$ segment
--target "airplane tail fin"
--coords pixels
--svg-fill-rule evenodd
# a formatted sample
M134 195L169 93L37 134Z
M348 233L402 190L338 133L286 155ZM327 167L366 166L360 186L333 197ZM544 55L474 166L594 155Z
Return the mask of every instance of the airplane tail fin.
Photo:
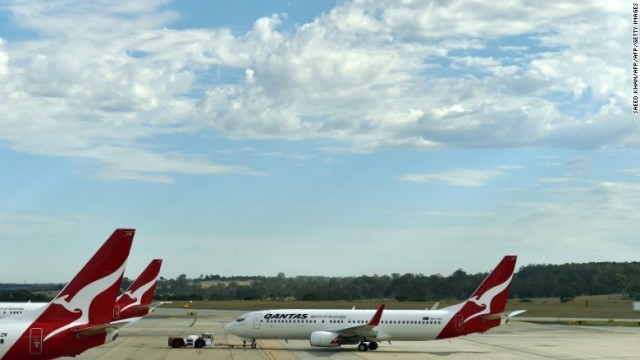
M501 261L473 293L468 301L474 302L474 298L477 304L489 306L489 314L503 312L506 306L510 286L515 267L517 256L505 256ZM484 304L485 299L489 302Z
M112 321L112 310L118 293L135 232L135 229L116 229L108 239L80 271L63 289L51 303L48 309L44 312L43 316L50 314L53 317L58 317L53 314L63 312L81 313L86 319L89 324L103 324Z
M438 338L444 338L458 336L476 332L483 332L501 324L500 318L492 315L500 314L504 312L515 267L517 256L509 256L504 257L496 267L465 302L448 308L451 311L455 313Z
M47 357L72 356L94 346L99 345L109 340L106 336L111 330L104 326L112 320L112 312L119 289L135 231L131 229L117 229L77 274L48 305L39 310L22 314L26 317L35 318L28 330L23 333L19 342L28 344L30 353L46 355ZM14 347L7 353L5 358L21 358L11 351L20 352L20 348ZM103 327L99 332L88 332L90 328ZM83 335L85 340L70 340Z
M140 317L149 314L158 279L162 263L162 259L153 259L140 275L116 301L113 317L114 320L119 320L128 319L136 317Z

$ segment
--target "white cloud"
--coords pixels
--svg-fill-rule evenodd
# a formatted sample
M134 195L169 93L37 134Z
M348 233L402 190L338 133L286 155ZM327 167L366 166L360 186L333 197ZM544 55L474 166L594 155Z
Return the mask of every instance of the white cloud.
M272 158L290 159L297 160L305 160L311 158L312 156L310 155L298 153L287 153L276 151L271 152L259 153L256 155Z
M590 158L586 157L575 157L568 160L565 164L569 171L573 173L585 173L590 171L592 167L592 163Z
M542 183L564 183L570 181L571 179L567 177L547 177L543 178L540 178L538 181Z
M640 183L630 183L605 181L597 184L590 190L597 200L595 207L603 214L617 218L625 218L635 219L640 218L640 214L637 210L640 205Z
M483 170L459 168L440 172L436 172L421 174L411 174L400 176L399 179L405 181L424 183L432 183L468 187L481 186L485 185L490 181L501 175L500 172L493 170Z
M14 23L38 35L30 40L5 39L0 45L0 138L16 150L55 156L73 156L99 160L113 177L171 181L173 173L234 173L240 167L218 165L200 155L166 154L143 145L161 135L215 132L232 139L323 140L332 151L368 152L390 148L425 150L480 147L549 146L576 148L637 148L640 143L637 121L631 118L628 94L627 43L619 34L627 31L628 11L621 1L605 3L599 1L531 3L524 1L474 4L472 13L466 1L434 2L344 2L308 23L283 32L279 29L286 14L257 19L249 32L235 35L228 28L172 29L170 24L180 16L161 0L137 4L101 1L88 3L64 0L41 3L9 1L3 9L10 12ZM137 149L142 153L154 153L166 170L139 171L144 165L121 167L116 151L98 155L89 150L110 148Z
M0 40L0 78L1 78L8 74L8 57L7 53L3 51L4 45L4 41L1 37Z
M498 169L505 170L520 170L526 168L522 165L499 165L495 167Z
M162 183L170 183L174 181L170 173L197 175L215 175L232 173L250 175L264 175L239 166L230 166L211 163L203 157L189 156L189 157L179 154L161 154L134 148L104 148L95 150L94 158L103 163L104 168L100 171L99 176L106 179L120 179L137 180Z
M433 217L452 218L456 219L461 218L482 218L493 217L497 215L495 213L487 211L452 211L448 212L444 211L425 211L420 214L429 217Z
M5 241L12 242L11 239L16 239L15 244L35 238L42 238L46 239L54 234L58 236L69 233L69 228L90 228L96 226L89 217L76 215L70 216L51 215L41 214L17 213L0 213L0 230L4 235Z
M462 147L477 146L545 145L586 147L629 146L620 142L633 125L628 116L619 120L603 119L620 110L624 97L611 89L620 89L622 68L608 62L611 52L599 50L583 51L584 42L594 41L588 30L600 31L602 42L612 42L605 29L607 21L617 21L622 14L614 9L605 11L606 23L592 21L599 7L596 2L575 6L546 4L549 8L531 8L533 20L518 17L526 3L482 7L472 14L456 11L465 3L435 6L431 3L406 5L395 3L377 7L368 3L357 2L344 5L289 34L282 34L269 52L255 52L255 87L232 92L225 90L225 97L215 102L217 109L230 102L249 108L251 114L258 114L259 122L242 113L217 111L211 114L216 120L215 127L229 133L260 138L327 138L352 144L354 150L363 148L363 144L407 143L401 139L411 134L431 143ZM461 37L469 42L457 46L470 50L486 47L478 44L478 37L484 36L497 41L506 35L516 36L549 48L542 52L502 58L476 56L450 57L465 64L455 77L443 77L429 71L429 65L448 53L433 51L433 47ZM577 97L584 95L587 90L597 99L607 102L574 114L583 103L570 104L555 94ZM572 18L572 25L580 25L583 42L576 42L572 31L561 22ZM416 118L397 122L404 109L424 114ZM496 77L477 78L473 74L475 70L483 70ZM494 26L497 19L512 21L510 26ZM603 78L595 79L590 75L597 67ZM446 28L446 32L430 31L434 26ZM445 111L439 109L462 109L458 104L464 104L464 111ZM248 104L246 99L257 99L261 101ZM354 14L359 21L340 21L353 18Z

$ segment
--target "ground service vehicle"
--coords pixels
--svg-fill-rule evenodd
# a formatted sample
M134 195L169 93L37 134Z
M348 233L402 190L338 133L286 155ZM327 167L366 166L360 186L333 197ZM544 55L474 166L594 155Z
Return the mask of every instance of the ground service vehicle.
M186 337L176 336L170 336L168 339L168 345L173 348L210 348L214 346L214 333L204 333L200 335L190 335Z

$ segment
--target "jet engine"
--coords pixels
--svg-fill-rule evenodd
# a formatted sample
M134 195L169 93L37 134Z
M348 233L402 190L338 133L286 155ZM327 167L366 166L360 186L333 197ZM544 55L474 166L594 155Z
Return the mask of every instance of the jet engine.
M315 331L311 333L310 340L310 345L318 347L339 347L342 343L340 335L336 333L328 331Z

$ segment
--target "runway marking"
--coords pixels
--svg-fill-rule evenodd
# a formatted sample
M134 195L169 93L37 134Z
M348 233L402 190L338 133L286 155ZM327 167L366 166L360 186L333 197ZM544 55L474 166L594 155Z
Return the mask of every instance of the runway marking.
M291 352L292 350L283 345L281 341L277 340L266 340L257 340L260 349L261 349L266 353L270 360L299 360L300 358ZM277 353L281 353L280 356L276 355ZM278 351L275 353L271 350Z
M525 350L516 348L516 347L497 344L491 344L477 340L466 337L466 338L459 340L469 342L481 345L482 347L489 348L495 348L504 350L508 350L510 352L517 352L538 357L542 359L556 359L548 355L532 351L533 350Z
M269 359L273 360L277 360L277 359L270 349L266 348L266 347L263 340L256 340L257 345L258 343L259 348L263 350L267 355Z

